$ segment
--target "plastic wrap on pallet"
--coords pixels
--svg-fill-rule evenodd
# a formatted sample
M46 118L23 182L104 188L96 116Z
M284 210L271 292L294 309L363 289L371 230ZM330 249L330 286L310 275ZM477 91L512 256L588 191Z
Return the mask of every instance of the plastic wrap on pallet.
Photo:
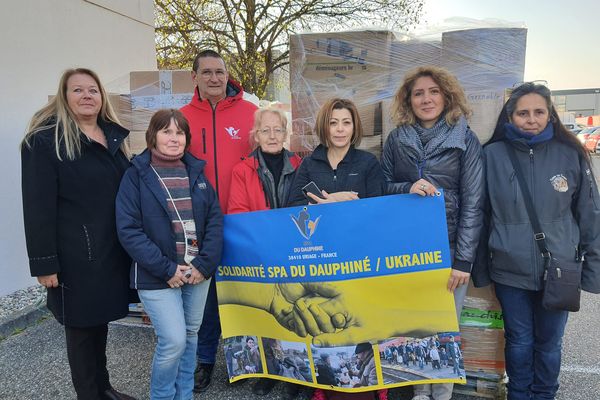
M503 376L505 367L504 356L504 328L501 308L495 296L491 286L476 289L470 282L460 318L460 330L463 341L463 351L466 374L483 372Z
M152 115L158 110L164 108L174 108L178 109L186 105L191 101L195 88L189 70L159 70L155 71L136 71L130 72L127 78L121 78L106 84L107 90L122 94L109 94L109 100L117 113L121 124L130 130L129 143L133 154L138 154L146 148L145 133ZM258 105L259 100L255 95L244 92L244 98Z
M453 393L464 394L481 398L488 398L502 400L506 399L504 378L504 374L481 372L466 371L466 384L462 385L454 385Z
M316 114L324 102L331 97L351 98L357 105L366 136L384 135L379 142L384 143L389 132L396 127L390 116L393 96L409 70L422 65L433 65L446 68L456 76L465 90L469 104L473 111L469 124L483 143L491 136L498 115L504 101L504 94L506 89L523 80L526 39L526 29L501 26L489 26L484 28L462 29L455 27L451 30L424 34L417 36L396 33L384 30L372 30L329 33L311 33L292 35L290 39L290 81L292 97L293 134L299 136L296 141L300 146L291 150L303 153L312 151L313 142L306 137L313 134ZM380 157L381 146L374 146L374 141L367 141L363 147Z

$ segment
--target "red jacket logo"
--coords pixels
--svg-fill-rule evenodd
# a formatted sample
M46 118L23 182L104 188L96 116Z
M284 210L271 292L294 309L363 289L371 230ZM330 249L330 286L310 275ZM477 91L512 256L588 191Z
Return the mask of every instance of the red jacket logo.
M225 129L228 134L231 138L232 139L241 139L241 138L238 134L240 130L241 129L236 129L233 127L226 127Z

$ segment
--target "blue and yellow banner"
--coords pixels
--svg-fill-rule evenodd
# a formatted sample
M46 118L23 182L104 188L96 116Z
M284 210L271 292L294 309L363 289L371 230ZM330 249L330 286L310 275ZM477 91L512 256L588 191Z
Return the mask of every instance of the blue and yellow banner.
M458 328L453 297L446 289L451 264L443 196L425 198L414 195L396 195L355 201L263 211L225 216L223 258L216 274L225 356L231 381L249 377L269 377L312 386L345 391L361 391L420 383L447 382L465 382L459 333Z

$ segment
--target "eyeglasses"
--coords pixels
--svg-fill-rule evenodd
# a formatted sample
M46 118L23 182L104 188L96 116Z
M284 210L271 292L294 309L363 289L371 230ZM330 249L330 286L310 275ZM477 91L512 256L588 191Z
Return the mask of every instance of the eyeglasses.
M278 136L282 135L286 132L281 128L265 128L258 130L259 134L266 136L271 134L271 132Z

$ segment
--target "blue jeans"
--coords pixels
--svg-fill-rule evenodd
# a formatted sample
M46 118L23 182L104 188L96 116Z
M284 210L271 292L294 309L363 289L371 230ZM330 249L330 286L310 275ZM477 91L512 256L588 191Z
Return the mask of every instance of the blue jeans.
M201 328L198 333L196 357L197 356L198 363L207 364L214 364L216 359L216 355L218 348L219 339L221 334L221 330L216 289L216 280L212 278L204 311L204 316L202 321Z
M508 388L508 400L550 400L554 399L559 386L558 377L560 372L562 339L569 312L546 310L542 305L542 291L532 291L495 283L496 295L502 307L504 320L506 341L505 350L506 368L509 379Z
M197 333L201 324L210 281L205 281L196 285L185 285L179 288L174 288L155 290L138 290L138 294L153 324L157 338L157 343L153 360L150 387L150 399L155 400L170 399L183 400L189 400L193 398L193 389L194 383L193 376L196 363L195 357L197 342Z

